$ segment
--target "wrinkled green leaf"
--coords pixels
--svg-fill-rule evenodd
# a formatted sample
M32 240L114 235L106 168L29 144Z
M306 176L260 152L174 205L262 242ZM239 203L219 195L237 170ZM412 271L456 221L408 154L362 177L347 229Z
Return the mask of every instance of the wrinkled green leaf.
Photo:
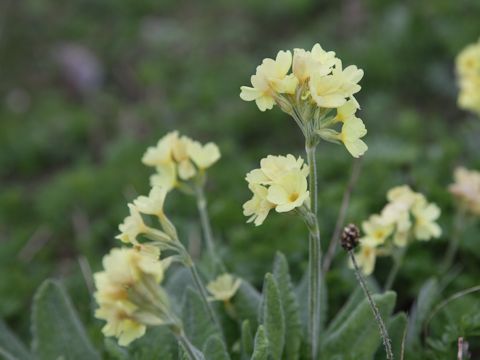
M274 360L280 360L282 357L285 340L285 318L282 307L278 286L272 274L267 273L265 277L263 293L263 304L262 308L263 318L263 323L268 341L270 354Z
M275 259L273 273L277 283L283 312L285 319L285 338L284 342L285 346L284 353L284 358L287 360L298 360L302 336L302 331L299 312L299 307L293 288L290 276L288 263L284 255L278 252Z
M166 326L148 327L146 334L132 343L129 347L129 351L132 356L128 359L141 360L148 360L152 359L152 354L155 354L155 357L159 359L172 360L177 357L177 347L178 347L176 338Z
M59 282L52 280L46 280L39 288L35 294L32 315L33 347L35 353L41 359L49 360L63 358L70 360L100 359L99 355L92 345L86 334L85 330L76 313L66 292Z
M230 360L230 357L227 351L226 347L224 343L221 339L219 335L213 335L209 337L205 344L203 352L205 356L205 359L212 360Z
M33 357L30 353L27 348L10 330L2 320L0 320L0 354L6 358L9 357L13 359L18 359L23 360L32 359Z
M334 318L330 323L327 329L327 333L331 333L335 331L339 326L343 324L353 311L364 298L365 296L361 287L359 285L351 294L347 301ZM371 280L371 278L366 278L367 285L372 292L378 292L379 288L377 283Z
M420 290L419 294L415 303L411 314L409 318L406 342L407 346L410 347L414 344L418 343L423 324L430 312L438 296L439 290L439 286L438 281L434 278L429 278L424 284Z
M250 324L249 320L244 320L242 324L241 332L242 348L242 358L249 359L253 351L254 345L253 341L254 341Z
M203 304L200 294L189 286L185 292L182 311L182 318L186 335L193 345L200 349L203 347L207 339L214 334L218 333L215 325L210 318Z
M326 359L332 359L337 356L359 360L371 360L381 343L381 338L377 324L367 299L364 299L338 328L331 333L326 334L326 337L322 347L322 356ZM386 323L390 315L393 310L396 299L396 293L389 291L385 293L373 295L373 298L377 305L381 315Z
M251 360L266 360L268 359L269 351L269 346L265 331L264 325L260 325L258 328L255 338L254 347L254 351Z
M240 320L249 320L250 324L254 329L258 327L258 322L257 318L260 305L261 301L261 296L257 290L245 280L243 279L240 287L232 300L232 302L238 315Z

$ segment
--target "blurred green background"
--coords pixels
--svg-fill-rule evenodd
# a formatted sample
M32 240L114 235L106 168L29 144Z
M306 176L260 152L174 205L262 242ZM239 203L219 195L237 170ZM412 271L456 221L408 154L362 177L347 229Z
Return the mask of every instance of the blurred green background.
M369 146L347 218L358 223L383 206L387 189L406 182L443 208L440 224L445 232L440 240L412 245L395 287L399 294L398 309L408 309L417 291L444 253L453 222L454 204L446 189L456 165L480 169L480 119L457 109L454 61L457 52L480 37L480 2L476 0L426 0L422 1L366 0L321 1L307 0L185 0L78 0L60 1L38 0L1 0L0 5L0 315L28 342L29 309L35 288L47 277L63 278L78 309L93 333L98 334L99 324L93 318L88 286L89 269L99 270L101 257L114 245L117 227L127 213L126 203L147 190L150 170L139 162L144 150L169 130L176 129L198 140L218 142L223 158L209 173L210 212L217 239L222 241L221 251L230 270L258 285L271 265L276 248L287 255L297 282L306 266L307 240L303 224L294 217L271 215L259 229L245 223L241 205L250 197L243 176L268 154L303 153L303 140L293 121L277 109L261 114L254 104L239 100L239 86L249 84L249 77L264 57L273 57L279 49L310 48L316 42L333 51L347 64L355 64L366 71L358 98L368 130L366 141ZM353 161L342 146L324 143L319 146L320 206L321 231L326 242L330 238ZM449 288L451 292L471 286L480 278L478 226L469 226L457 258L462 273ZM184 238L197 242L200 236L194 200L175 191L168 197L168 211ZM328 277L331 316L350 292L355 280L340 255ZM381 281L391 265L390 259L380 260L376 274Z

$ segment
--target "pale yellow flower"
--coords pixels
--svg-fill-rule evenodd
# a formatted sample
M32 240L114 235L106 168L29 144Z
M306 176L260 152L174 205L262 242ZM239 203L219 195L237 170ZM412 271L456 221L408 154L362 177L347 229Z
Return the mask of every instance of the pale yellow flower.
M467 46L457 57L456 62L456 67L458 78L458 84L460 88L460 92L458 100L458 103L460 107L467 110L471 110L480 114L480 39L478 42Z
M356 117L351 117L345 120L344 120L341 132L338 136L338 139L342 141L347 149L353 157L357 158L362 155L367 151L368 147L365 143L361 138L365 136L368 133L362 120Z
M176 164L172 161L156 166L157 173L150 177L150 185L153 187L161 187L169 191L174 188L177 184L177 168Z
M241 280L231 275L231 274L226 273L219 276L214 280L208 283L207 289L212 295L211 300L216 300L225 302L230 300L235 294L239 288L241 284Z
M364 238L360 240L360 247L359 251L355 254L355 258L359 267L360 267L365 275L369 275L372 274L375 266L377 254L377 248L375 244L368 238Z
M251 77L251 82L253 87L242 86L240 96L244 101L255 101L258 107L262 111L272 109L275 104L275 98L277 94L294 94L298 81L293 74L288 74L292 63L292 55L290 51L279 51L275 60L268 58L263 60L262 64L257 67L256 74Z
M147 148L147 150L143 156L142 161L145 165L154 167L166 164L171 163L172 159L172 149L173 145L178 139L178 131L174 131L167 134L161 138L155 146Z
M419 240L428 240L432 238L438 238L441 234L441 229L439 225L435 222L440 216L440 208L435 204L431 203L427 203L417 202L412 209L412 213L415 219L414 227L413 230L415 238Z
M123 223L119 225L120 234L115 237L125 243L137 243L137 236L144 233L148 231L148 229L144 222L142 217L137 207L132 204L128 205L130 213L124 220Z
M167 193L167 189L163 187L157 186L153 186L148 196L140 196L134 200L134 204L140 212L146 214L159 216L163 214L163 209L164 203Z
M319 107L328 108L337 108L345 104L346 100L362 89L358 83L363 76L363 70L359 69L353 65L343 69L341 60L336 59L334 67L331 74L325 75L318 73L312 74L310 79L309 86L312 98Z
M372 215L368 220L362 223L362 228L365 234L364 237L369 239L368 242L372 244L379 245L384 244L386 240L393 232L394 226L390 223L385 221L381 216L377 215Z
M198 168L203 170L208 168L220 159L220 152L217 145L212 142L203 145L196 141L191 141L188 146L188 153L190 157Z
M359 109L359 105L357 101L353 98L349 100L344 104L338 108L337 109L336 120L342 122L344 122L355 116L356 111Z
M106 320L107 324L101 329L105 335L118 337L120 345L124 346L145 333L146 325L153 324L158 325L169 321L167 314L159 311L151 313L147 303L151 297L148 288L144 283L151 282L156 285L162 281L164 274L164 265L159 259L159 250L154 247L139 245L142 250L134 248L113 248L110 253L104 257L103 262L104 270L94 275L95 284L97 289L94 296L100 307L96 311L95 316L100 319ZM162 302L161 306L166 309L168 305L166 297L162 299L162 292L158 289L157 300Z
M278 212L287 212L303 205L305 201L309 198L309 194L307 182L305 175L299 170L292 170L273 183L268 189L267 200L275 205L275 210Z
M191 178L196 175L196 170L190 159L188 148L192 142L192 140L186 136L182 136L174 139L172 143L172 158L178 165L177 169L178 175L182 180L187 180Z
M253 222L257 226L261 225L264 221L268 215L269 211L275 206L267 200L267 196L268 192L267 188L261 185L257 184L249 184L249 189L253 192L253 197L243 204L243 214L249 218L246 222Z
M95 311L95 317L99 319L104 320L107 322L102 329L103 334L106 336L113 336L118 338L119 345L123 346L127 346L134 340L143 336L146 331L146 326L134 319L134 313L137 308L135 305L124 302L117 302L111 305L105 304Z
M325 51L317 42L313 47L311 51L307 51L303 49L294 49L292 71L299 81L299 82L303 82L309 79L312 74L326 75L331 72L331 68L335 63L335 52L331 51Z
M255 169L248 173L246 177L247 182L259 184L271 184L278 180L289 171L298 170L307 177L309 170L308 165L304 164L304 160L300 157L296 158L293 155L289 154L285 156L277 156L269 155L260 161L260 169Z
M455 182L449 186L449 190L469 212L476 215L480 215L480 172L460 167L455 170L454 175Z

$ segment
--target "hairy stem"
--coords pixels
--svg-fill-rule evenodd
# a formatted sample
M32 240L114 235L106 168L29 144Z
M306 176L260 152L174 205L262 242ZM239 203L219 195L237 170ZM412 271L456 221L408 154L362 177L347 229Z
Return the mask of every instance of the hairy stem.
M197 205L200 217L204 240L210 257L220 269L223 273L226 271L223 263L216 253L212 230L209 216L207 206L207 202L203 187L204 186L197 186L195 193L196 193Z
M328 271L330 267L337 250L337 248L340 237L341 232L344 225L346 216L350 201L351 195L359 176L361 168L361 158L354 161L349 181L343 195L342 201L335 227L332 237L330 240L328 249L324 257L323 266L323 271L324 273Z
M208 296L207 291L199 274L195 265L192 262L192 264L188 266L192 275L195 285L200 294L205 307L212 321L218 329L222 329L221 328L212 307L210 302L208 300Z
M391 340L388 334L387 329L376 304L368 288L365 280L362 275L355 258L353 251L349 250L348 252L354 267L355 273L358 281L368 300L370 306L374 315L376 321L378 325L385 349L387 358L389 360L393 360L394 358L391 345Z
M321 240L317 217L317 183L316 160L316 143L307 137L305 146L309 168L310 214L308 214L306 222L310 232L309 237L309 290L308 294L309 298L308 305L309 321L308 325L309 339L309 343L311 347L311 358L315 360L317 358L318 350L320 319L320 292L321 270Z

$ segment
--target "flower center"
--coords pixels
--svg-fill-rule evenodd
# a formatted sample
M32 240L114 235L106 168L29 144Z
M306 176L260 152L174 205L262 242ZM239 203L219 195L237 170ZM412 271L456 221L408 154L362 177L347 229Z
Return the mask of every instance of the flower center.
M289 199L290 202L294 202L295 201L299 198L299 194L297 192L293 192L295 193L290 194Z

